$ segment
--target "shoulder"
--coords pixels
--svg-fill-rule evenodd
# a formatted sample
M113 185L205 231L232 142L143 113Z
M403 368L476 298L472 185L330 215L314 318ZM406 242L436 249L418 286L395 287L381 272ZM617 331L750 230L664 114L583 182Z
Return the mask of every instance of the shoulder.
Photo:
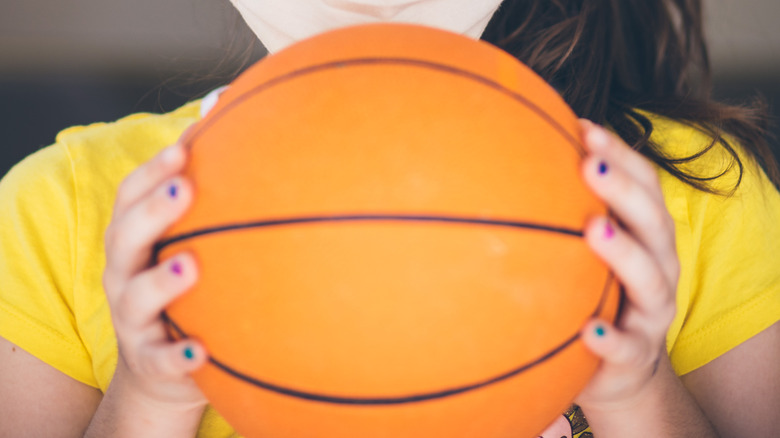
M113 122L68 128L58 135L55 143L28 156L9 171L0 182L0 321L0 335L40 359L82 383L97 387L107 386L111 371L113 340L110 329L110 317L101 292L101 276L104 260L102 239L111 215L117 187L125 175L166 145L175 141L183 130L198 119L199 106L196 101L168 114L135 114Z
M744 150L743 146L728 135L723 136L728 148L721 142L716 141L712 136L699 126L655 115L646 114L653 124L653 130L650 140L660 148L659 152L668 159L675 160L675 164L686 173L701 179L718 192L729 193L740 183L740 179L745 176L746 172L756 173L759 169L752 157ZM699 190L691 193L701 193ZM671 180L663 182L671 183Z
M780 194L759 166L737 141L726 137L734 153L717 144L707 149L714 142L710 136L698 128L661 117L650 116L655 128L652 139L666 156L680 160L685 170L703 178L717 177L711 181L712 187L728 194L722 195L703 192L685 184L670 174L659 169L659 178L667 207L675 223L677 248L681 269L677 300L678 314L670 329L667 341L673 364L680 375L698 368L720 356L770 326L780 318L780 270L776 269L776 255L780 250Z
M137 166L146 161L162 148L176 141L184 129L199 119L199 102L195 101L167 114L134 114L113 122L96 123L86 126L76 126L65 129L57 135L55 143L30 155L17 164L5 175L0 183L0 201L4 206L15 205L39 210L48 206L53 209L66 205L77 206L80 198L87 197L91 204L106 204L110 207L113 196L120 181ZM62 202L49 202L54 197Z
M714 141L711 136L698 127L662 117L650 115L654 128L651 140L661 148L661 153L673 160L686 172L706 180L719 194L708 193L692 187L659 168L659 179L670 211L678 223L686 222L691 225L715 228L727 218L721 214L747 215L760 220L780 220L780 194L753 157L739 142L727 135L723 137L731 150ZM713 220L702 222L706 218Z
M4 178L4 185L30 180L41 181L52 175L66 178L69 174L83 169L90 164L96 165L100 163L114 171L119 167L144 162L162 147L175 141L184 129L199 119L200 101L195 101L187 104L171 112L163 114L136 113L112 122L104 122L66 128L57 135L54 143L28 156L12 168Z
M708 133L696 126L658 116L648 115L654 126L651 140L660 147L660 152L669 159L676 160L676 164L687 173L703 180L721 194L713 194L698 190L659 168L659 179L667 202L667 206L675 219L693 221L725 212L736 213L775 219L780 218L780 194L751 154L738 141L727 135L723 136L729 148L713 139Z
M75 126L64 130L57 135L56 144L66 148L74 164L74 171L79 171L91 167L95 170L103 169L110 176L122 178L137 165L146 161L162 148L175 142L184 130L199 119L200 104L196 101L185 105L171 112L163 114L136 113L110 123L97 123L86 126Z

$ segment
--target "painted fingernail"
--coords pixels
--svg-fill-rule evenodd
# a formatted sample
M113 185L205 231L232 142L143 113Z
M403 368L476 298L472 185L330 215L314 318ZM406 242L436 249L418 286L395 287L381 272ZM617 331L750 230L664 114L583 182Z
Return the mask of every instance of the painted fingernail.
M178 186L174 183L173 183L169 185L167 193L168 193L169 197L173 199L177 198L179 191Z
M612 224L608 219L605 223L604 230L604 238L607 239L612 239L615 235L615 230Z
M601 325L597 325L594 330L594 334L595 333L597 337L604 337L606 333L606 331L605 327Z
M190 346L186 346L183 352L183 356L188 360L193 360L195 356L195 354L194 349Z
M608 165L604 160L600 160L598 164L598 173L601 177L607 174L609 170L609 166Z
M178 261L174 261L170 266L170 271L177 276L181 276L183 273L183 269L182 264Z

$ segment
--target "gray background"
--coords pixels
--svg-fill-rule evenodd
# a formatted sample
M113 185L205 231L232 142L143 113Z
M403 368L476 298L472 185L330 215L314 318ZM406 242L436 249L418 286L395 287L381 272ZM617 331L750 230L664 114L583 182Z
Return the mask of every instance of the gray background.
M0 139L0 175L27 154L52 142L56 132L70 125L112 120L133 112L170 110L224 82L254 39L226 0L0 0ZM707 27L715 75L716 96L730 102L744 101L758 93L766 97L776 115L780 106L780 0L705 0ZM262 55L262 48L256 44L248 59L256 59Z

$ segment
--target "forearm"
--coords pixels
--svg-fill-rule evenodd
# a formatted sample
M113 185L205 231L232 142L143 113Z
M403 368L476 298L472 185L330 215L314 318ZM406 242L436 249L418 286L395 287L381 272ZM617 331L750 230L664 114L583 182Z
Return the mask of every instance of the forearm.
M671 437L719 437L714 428L694 399L688 392L674 373L667 357L663 356L656 372L641 393L632 400L618 404L595 406L581 406L596 437L601 438L617 437L622 438L656 436Z
M164 437L169 438L190 438L195 437L205 406L197 405L177 407L164 406L151 400L135 391L132 384L123 378L123 368L120 364L115 375L84 436L86 438L136 438L142 436L146 438Z

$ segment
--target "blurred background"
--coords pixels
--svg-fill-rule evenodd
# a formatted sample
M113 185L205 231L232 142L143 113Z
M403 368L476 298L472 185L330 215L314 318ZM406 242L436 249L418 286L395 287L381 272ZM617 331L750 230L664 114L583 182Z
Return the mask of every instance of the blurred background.
M0 0L0 139L0 176L26 155L53 142L57 131L72 125L114 120L128 114L141 111L162 112L169 111L223 83L244 64L261 57L264 52L226 0ZM706 8L707 30L715 76L715 94L723 100L738 104L760 93L767 99L775 115L780 113L780 0L703 0ZM776 140L771 140L776 152L780 149Z

